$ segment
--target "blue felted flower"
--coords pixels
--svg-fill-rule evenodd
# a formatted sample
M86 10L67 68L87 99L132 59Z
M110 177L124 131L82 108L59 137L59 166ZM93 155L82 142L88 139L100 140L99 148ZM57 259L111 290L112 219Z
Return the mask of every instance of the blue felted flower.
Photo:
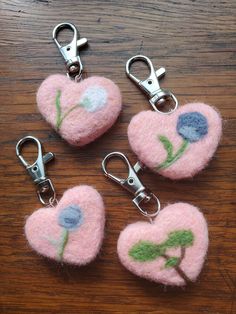
M198 141L205 136L208 132L208 123L206 117L202 114L198 112L191 112L187 113L181 114L178 118L176 129L179 135L183 138L183 142L176 152L174 154L174 146L167 137L163 135L159 135L158 138L163 145L164 149L166 150L167 156L165 160L161 164L156 167L156 170L164 169L169 167L181 157L184 153L188 147L190 143L193 143Z
M62 210L59 215L58 220L59 225L63 227L68 230L74 230L78 228L83 222L83 213L80 207L76 205L70 205Z
M179 116L177 124L177 130L178 134L191 143L199 141L202 138L208 133L208 126L207 119L201 113L197 112L192 112L188 113L185 113Z

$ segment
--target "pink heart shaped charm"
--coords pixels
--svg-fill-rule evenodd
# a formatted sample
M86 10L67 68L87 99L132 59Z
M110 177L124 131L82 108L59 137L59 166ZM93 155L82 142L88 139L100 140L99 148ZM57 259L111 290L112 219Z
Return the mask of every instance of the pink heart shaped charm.
M87 264L95 258L99 251L103 240L105 217L103 201L101 196L93 187L85 186L77 186L66 191L56 207L42 208L37 210L27 219L25 227L25 233L31 247L40 254L44 256L59 261L79 265Z
M203 215L196 207L186 203L175 203L164 208L155 219L153 224L146 222L138 222L128 225L120 234L117 247L119 257L122 264L133 273L139 276L162 284L169 285L183 286L190 282L195 281L202 268L208 248L208 233L207 224Z
M94 77L88 78L79 83L76 83L65 76L57 74L49 76L40 86L37 95L37 102L39 110L49 124L69 143L76 146L82 146L91 142L107 131L115 122L121 110L121 94L117 85L110 80L103 77Z
M142 162L153 171L172 179L178 179L191 177L204 168L212 157L218 145L222 131L222 123L220 115L210 106L202 103L191 103L180 107L174 112L170 114L163 114L152 111L145 111L141 112L132 118L128 128L128 137L131 148L136 154L141 162Z

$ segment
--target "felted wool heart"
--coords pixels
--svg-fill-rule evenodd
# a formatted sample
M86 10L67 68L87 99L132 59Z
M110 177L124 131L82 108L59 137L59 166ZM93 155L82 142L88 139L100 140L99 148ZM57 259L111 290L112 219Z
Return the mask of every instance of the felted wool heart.
M191 177L204 168L212 157L218 145L222 131L222 123L220 115L211 106L201 103L190 103L180 107L172 114L166 115L152 111L145 111L141 112L132 118L128 128L128 137L131 148L136 154L141 162L142 162L153 171L157 172L166 177L173 179L178 179Z
M115 122L121 110L121 94L118 86L108 79L103 77L94 77L88 78L79 83L74 82L64 75L56 74L48 77L40 86L37 93L37 102L39 110L49 124L69 143L76 146L82 146L91 142L107 131Z
M66 191L56 207L42 208L37 210L27 219L25 227L25 233L31 247L40 254L44 256L60 262L64 262L79 265L87 264L95 258L99 251L103 240L105 217L103 200L99 193L92 187L84 185L85 186L77 186Z
M195 281L202 268L208 247L208 233L207 224L203 215L196 207L186 203L175 203L164 208L155 219L153 224L146 222L138 222L128 225L120 234L117 247L119 257L122 264L133 273L141 277L166 285L172 285L181 286L185 285L189 282Z

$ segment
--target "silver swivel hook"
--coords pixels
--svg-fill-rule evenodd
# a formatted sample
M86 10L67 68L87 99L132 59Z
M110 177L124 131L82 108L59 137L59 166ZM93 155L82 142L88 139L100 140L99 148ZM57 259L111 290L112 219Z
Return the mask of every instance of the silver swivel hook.
M16 145L16 154L19 159L24 166L36 185L37 185L37 194L41 203L45 205L52 205L56 199L56 195L55 190L51 181L51 180L46 177L45 170L45 164L52 160L54 158L54 154L50 152L43 155L41 142L36 138L32 136L27 136L18 141ZM22 147L27 142L33 142L37 144L38 150L38 155L36 160L33 164L29 164L24 158L21 153Z
M68 77L78 79L82 76L83 66L80 58L79 53L80 48L87 44L88 39L84 38L80 38L79 33L76 27L71 23L63 23L56 25L54 29L53 30L53 39L65 61ZM59 32L66 28L71 29L73 32L73 37L72 41L68 44L63 46L59 43L57 39Z
M139 210L143 215L151 220L153 218L157 216L160 210L160 201L152 192L148 191L141 181L138 176L138 171L142 169L142 166L138 161L133 167L130 163L127 157L123 153L119 152L113 152L104 157L102 164L102 169L105 175L106 176L120 185L131 193L136 197L132 200L134 204ZM107 163L113 158L120 158L128 167L128 174L126 179L122 179L118 177L113 175L107 171ZM155 203L155 210L153 213L149 213L148 211L143 208L143 203L149 203L153 199Z
M126 64L126 73L129 78L141 89L150 97L149 101L154 110L163 114L167 114L171 113L177 109L178 105L178 101L176 97L169 90L165 90L161 88L159 83L159 79L165 75L165 68L162 67L155 71L154 67L150 59L143 55L136 55L128 60ZM144 80L141 80L135 77L131 72L131 65L138 61L144 62L148 67L150 72L148 77ZM173 109L167 112L159 111L158 107L168 100L173 102Z

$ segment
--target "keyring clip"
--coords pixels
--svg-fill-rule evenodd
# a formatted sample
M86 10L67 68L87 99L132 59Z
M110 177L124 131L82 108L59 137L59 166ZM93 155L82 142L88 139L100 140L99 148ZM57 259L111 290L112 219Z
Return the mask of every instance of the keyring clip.
M126 73L128 77L146 93L150 97L149 101L154 110L160 113L165 114L169 114L173 112L177 109L178 105L178 101L174 94L167 90L161 88L159 83L159 79L165 75L165 69L166 68L162 67L155 71L154 67L150 59L143 55L136 55L128 60L126 64ZM141 80L135 77L131 72L131 65L136 61L141 61L145 63L148 67L150 71L149 76L145 80ZM169 100L171 100L174 104L174 108L167 112L159 111L158 106Z
M160 210L160 202L158 198L152 193L148 191L139 178L137 174L139 170L143 169L143 167L138 161L133 167L130 163L129 159L121 152L113 152L104 157L102 164L102 169L105 175L106 176L114 181L120 185L131 193L136 197L132 200L135 205L144 216L149 218L149 219L153 218L157 216ZM107 171L106 167L108 163L112 158L119 158L123 160L127 164L128 168L128 175L126 179L122 179L118 177L113 175ZM153 213L149 213L140 206L142 202L146 203L152 200L153 198L156 203L156 211Z
M42 151L42 146L39 140L32 136L27 136L18 141L16 145L16 154L37 186L37 192L40 202L44 205L52 205L56 199L56 193L51 180L46 177L45 173L45 169L44 165L50 161L54 158L54 154L50 152L44 155ZM37 144L38 151L38 155L36 160L33 164L29 164L24 158L21 154L22 146L27 142L33 142Z
M79 33L76 27L71 23L62 23L55 26L55 27L52 34L54 42L55 42L59 50L65 61L65 63L67 71L69 77L74 78L76 79L81 77L83 69L83 66L81 60L79 56L79 48L80 48L86 44L88 40L85 38L80 38ZM73 37L72 41L68 44L64 46L63 46L59 43L57 39L59 32L66 28L71 29L73 32Z

